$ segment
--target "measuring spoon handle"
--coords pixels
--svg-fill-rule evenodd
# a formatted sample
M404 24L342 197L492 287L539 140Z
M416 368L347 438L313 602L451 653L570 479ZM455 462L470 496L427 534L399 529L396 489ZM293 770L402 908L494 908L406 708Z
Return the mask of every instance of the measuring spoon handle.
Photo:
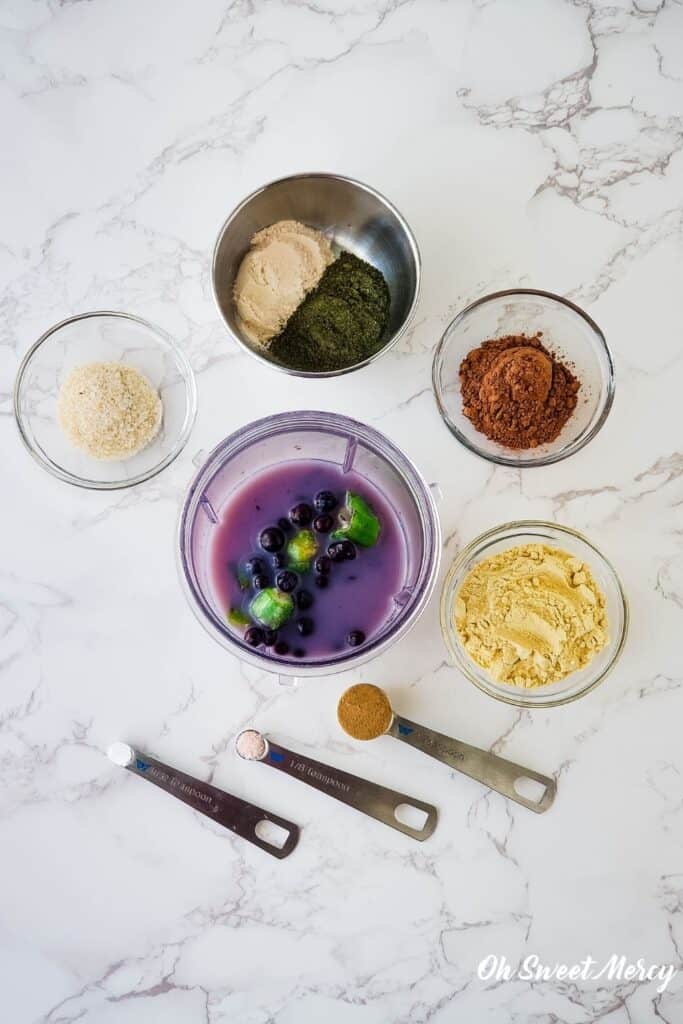
M126 769L152 783L197 811L278 859L286 858L295 848L299 840L300 830L296 824L264 810L240 798L186 774L134 749L132 759ZM257 826L264 821L271 822L288 833L283 845L278 845L263 838L257 833Z
M427 839L434 831L437 821L437 809L433 805L363 779L282 747L269 740L267 753L264 760L269 765L419 841ZM398 818L395 813L400 807L415 808L426 816L421 827L414 827Z
M543 813L552 805L556 792L556 783L553 779L484 750L475 747L403 718L395 715L389 732L394 737L412 746L537 813ZM516 785L524 784L524 780L530 780L544 787L536 798L524 796Z

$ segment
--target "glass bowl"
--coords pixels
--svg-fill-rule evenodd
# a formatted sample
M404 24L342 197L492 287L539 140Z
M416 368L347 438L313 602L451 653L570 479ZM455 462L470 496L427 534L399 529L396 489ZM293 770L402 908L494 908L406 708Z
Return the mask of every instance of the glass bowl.
M215 301L226 328L235 341L264 364L289 374L310 378L332 377L351 372L371 363L395 344L406 330L414 314L418 299L420 283L420 255L413 233L399 211L379 192L353 179L330 173L309 173L294 175L266 184L245 198L232 212L222 227L215 245L212 268L212 284ZM382 348L368 358L339 370L314 372L293 369L271 360L265 347L251 341L240 327L233 298L234 281L252 237L256 232L278 221L290 219L298 220L321 231L338 248L349 251L379 269L385 277L390 293L390 318Z
M63 481L85 488L107 490L129 487L151 478L171 463L183 449L190 435L196 412L197 397L193 371L185 355L171 337L157 327L137 317L119 312L89 312L67 319L50 328L28 351L19 367L14 390L14 411L21 437L29 451L42 467ZM62 383L73 368L87 362L122 362L140 371L158 392L163 403L163 417L158 435L146 448L125 461L99 461L75 447L61 430L57 417L57 400Z
M624 647L628 628L628 606L621 583L612 565L592 543L579 533L567 527L548 522L530 520L504 524L483 533L457 555L444 581L441 599L441 630L452 660L468 679L486 694L506 703L526 708L543 708L569 703L594 689L612 670ZM595 579L605 597L609 632L609 642L588 665L555 683L535 689L526 689L493 681L485 671L473 661L463 647L453 622L453 608L458 591L466 576L477 563L511 547L530 543L541 543L568 551L589 565Z
M446 329L438 345L433 362L433 387L438 407L444 422L459 441L472 452L494 463L522 468L547 465L560 461L580 450L595 436L605 422L613 402L615 384L612 358L602 331L586 313L568 300L544 291L520 289L497 292L479 299L460 312ZM466 355L486 340L516 334L532 335L541 331L544 345L574 372L581 382L577 407L559 435L553 442L527 450L516 450L505 447L481 434L464 415L460 385L459 368Z
M211 452L189 487L179 521L178 546L180 579L194 614L212 637L243 660L262 669L285 676L319 676L351 668L373 658L407 633L424 609L433 590L439 567L441 548L439 520L430 490L407 457L381 433L353 419L325 412L300 411L275 415L253 422L225 439ZM249 646L225 621L225 608L220 606L212 578L212 539L224 506L245 481L272 466L305 458L335 463L366 477L395 509L404 539L406 556L403 584L394 599L392 612L376 636L357 651L350 649L320 660L278 657Z

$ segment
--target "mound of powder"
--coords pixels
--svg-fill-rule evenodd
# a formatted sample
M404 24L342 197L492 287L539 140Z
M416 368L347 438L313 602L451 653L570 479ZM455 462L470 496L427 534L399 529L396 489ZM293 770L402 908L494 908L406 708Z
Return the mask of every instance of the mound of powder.
M243 731L236 737L236 748L240 756L248 760L261 760L265 755L267 748L266 742L262 734L255 730L248 729Z
M286 220L275 223L256 233L251 240L251 247L241 263L234 283L234 298L237 314L244 331L253 342L264 344L277 335L306 296L318 283L324 271L335 259L329 241L319 231L293 220Z
M62 386L58 398L58 418L61 428L72 443L94 458L101 460L121 460L133 456L150 443L159 431L162 418L162 404L159 396L145 377L134 368L116 363L93 362L73 369Z
M374 739L386 732L392 722L393 714L389 700L383 690L372 684L359 683L352 686L343 693L338 704L337 714L339 723L344 731L355 739L362 740Z
M391 300L388 285L380 270L351 253L343 251L323 274L317 287L296 310L281 333L271 341L270 350L273 359L290 368L312 372L335 371L351 366L373 356L382 346L389 317Z
M456 595L454 621L459 637L471 658L497 681L526 688L548 685L587 665L609 640L604 597L587 565L566 551L541 544L528 544L510 548L476 564L465 579Z
M486 341L466 355L460 367L460 379L464 414L478 430L490 439L512 449L529 449L554 441L576 408L580 382L541 342L539 336L512 335Z

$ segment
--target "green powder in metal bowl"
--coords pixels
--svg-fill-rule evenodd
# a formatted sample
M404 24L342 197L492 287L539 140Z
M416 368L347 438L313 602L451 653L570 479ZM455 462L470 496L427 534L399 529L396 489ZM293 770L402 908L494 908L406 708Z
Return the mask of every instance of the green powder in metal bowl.
M389 318L390 302L389 290L383 275L379 270L352 254L344 252L325 271L316 289L309 294L290 318L285 327L269 346L269 351L274 360L289 368L312 372L319 372L340 370L369 358L382 347Z

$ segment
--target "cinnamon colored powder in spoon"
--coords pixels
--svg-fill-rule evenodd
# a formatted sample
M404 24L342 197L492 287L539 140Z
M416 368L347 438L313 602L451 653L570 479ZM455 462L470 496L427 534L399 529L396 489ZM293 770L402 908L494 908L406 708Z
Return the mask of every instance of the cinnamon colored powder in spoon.
M357 740L368 740L376 738L385 733L391 724L393 716L390 701L382 689L374 685L362 683L353 685L343 693L338 703L338 721L344 731Z
M540 336L511 335L486 341L467 355L459 368L464 413L476 429L492 440L512 449L528 449L554 441L576 408L580 381L540 342Z

